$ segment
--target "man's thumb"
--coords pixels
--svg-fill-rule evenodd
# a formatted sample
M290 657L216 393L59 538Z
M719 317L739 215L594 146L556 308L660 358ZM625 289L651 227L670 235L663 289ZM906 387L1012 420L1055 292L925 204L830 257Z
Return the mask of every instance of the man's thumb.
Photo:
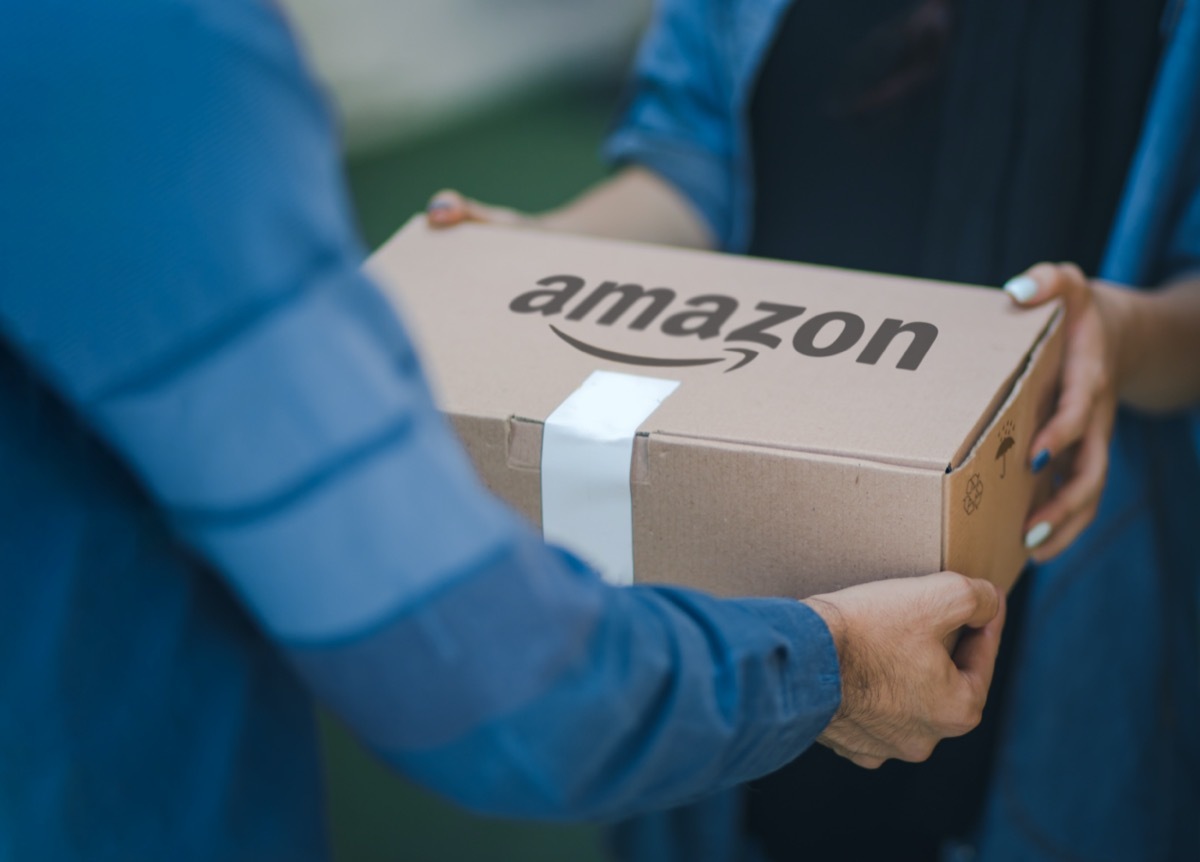
M944 573L938 587L945 590L944 614L942 620L943 632L948 633L964 626L972 628L981 628L993 619L999 611L1001 604L1001 596L996 587L987 581L970 578L952 573Z

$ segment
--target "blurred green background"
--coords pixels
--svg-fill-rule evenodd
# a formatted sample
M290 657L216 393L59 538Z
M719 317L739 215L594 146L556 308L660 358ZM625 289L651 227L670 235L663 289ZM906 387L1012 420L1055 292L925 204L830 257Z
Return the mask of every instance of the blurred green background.
M616 103L616 86L599 82L541 91L520 97L411 142L352 154L348 161L348 174L361 228L370 247L376 247L402 225L411 214L423 209L430 195L446 186L483 201L534 211L556 206L605 174L598 152Z
M536 211L553 206L603 175L598 149L615 103L614 87L594 83L526 95L458 121L440 131L388 147L376 147L348 158L348 175L362 231L371 249L377 246L424 205L430 194L443 187L453 187L479 199ZM371 759L332 719L323 719L335 857L340 862L459 862L463 860L512 860L520 862L599 862L601 858L597 829L505 823L473 817L405 783Z

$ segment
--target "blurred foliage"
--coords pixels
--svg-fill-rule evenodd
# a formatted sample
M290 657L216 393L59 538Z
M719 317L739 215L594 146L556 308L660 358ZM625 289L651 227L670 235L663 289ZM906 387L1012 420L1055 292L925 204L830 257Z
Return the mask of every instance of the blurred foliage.
M573 85L606 80L621 74L651 10L651 0L390 0L278 0L287 9L315 67L332 92L346 123L347 141L352 150L424 134L477 113L484 106L512 98L549 81Z
M404 781L373 758L335 721L326 717L321 721L326 752L330 821L336 862L603 862L596 828L507 822L476 817Z
M427 203L429 197L441 188L455 188L481 201L534 211L556 206L605 174L598 152L617 100L613 88L546 92L478 117L451 130L398 148L356 155L349 163L349 180L360 225L369 247L374 249Z

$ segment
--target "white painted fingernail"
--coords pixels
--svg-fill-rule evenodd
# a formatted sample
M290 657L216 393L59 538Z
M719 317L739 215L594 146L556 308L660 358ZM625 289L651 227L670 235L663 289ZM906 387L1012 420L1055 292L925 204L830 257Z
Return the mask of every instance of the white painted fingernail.
M1025 536L1025 545L1026 549L1031 550L1035 549L1045 542L1050 535L1053 529L1050 522L1040 522L1030 529Z
M1003 290L1019 302L1027 302L1033 298L1038 293L1038 284L1035 280L1028 276L1018 276L1009 280L1003 287Z

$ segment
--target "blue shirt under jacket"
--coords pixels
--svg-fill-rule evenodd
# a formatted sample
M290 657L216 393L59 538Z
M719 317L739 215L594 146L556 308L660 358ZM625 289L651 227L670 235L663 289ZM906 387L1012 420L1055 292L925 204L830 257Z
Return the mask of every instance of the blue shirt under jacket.
M836 710L841 692L835 651L826 627L806 606L787 600L724 601L670 588L610 588L574 560L550 548L483 490L433 404L405 329L359 268L363 256L346 201L333 126L284 22L267 0L29 0L0 6L0 758L0 860L316 860L328 857L309 691L324 700L401 773L467 806L495 814L544 818L606 818L678 803L776 768L810 744Z

